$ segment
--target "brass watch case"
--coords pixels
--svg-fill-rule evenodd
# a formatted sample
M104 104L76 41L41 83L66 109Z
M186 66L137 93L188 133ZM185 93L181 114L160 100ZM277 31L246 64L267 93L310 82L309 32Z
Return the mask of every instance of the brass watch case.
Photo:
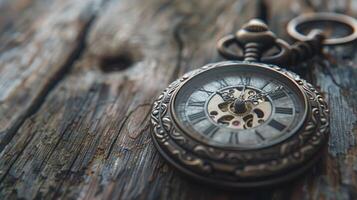
M320 93L311 85L294 73L280 68L274 65L241 61L227 61L207 65L186 74L169 85L159 96L154 102L151 114L152 132L152 138L156 147L164 158L183 173L199 181L218 186L228 188L246 188L270 186L290 180L310 168L319 160L322 151L328 139L328 129L329 125L327 104ZM244 150L223 148L205 144L192 138L182 129L173 115L172 106L176 93L183 84L192 77L207 70L222 66L224 65L248 65L267 68L284 76L296 83L305 96L307 113L305 120L297 132L277 144L259 149L250 149Z

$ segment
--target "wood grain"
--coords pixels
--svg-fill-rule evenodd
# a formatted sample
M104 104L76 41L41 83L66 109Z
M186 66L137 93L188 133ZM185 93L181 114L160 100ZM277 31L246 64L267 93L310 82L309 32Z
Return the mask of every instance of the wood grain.
M322 162L299 180L274 188L250 191L228 191L212 188L190 180L180 174L163 160L154 148L150 136L149 116L151 104L157 94L173 80L184 73L207 63L221 60L216 52L215 43L220 37L235 30L246 21L258 13L266 15L273 30L287 40L284 26L291 18L303 12L324 11L348 11L348 15L357 16L357 9L352 7L353 2L329 3L282 1L266 1L263 6L254 1L218 1L208 0L202 1L130 0L112 1L16 0L3 3L0 8L5 13L0 18L0 72L1 119L0 150L0 199L26 198L31 199L242 199L357 199L356 158L356 111L357 81L353 78L357 75L356 59L356 45L332 48L327 49L327 60L316 59L308 63L309 70L298 70L309 80L322 89L329 102L331 113L331 133L330 142ZM266 12L256 12L256 8L264 8ZM12 13L24 11L18 16Z
M96 12L99 2L91 1L61 1L53 2L37 1L17 0L5 2L1 9L3 14L0 20L0 30L2 30L0 37L0 117L0 151L9 142L24 119L37 109L39 105L43 101L42 97L52 88L53 84L65 74L67 68L71 66L74 60L78 57L78 53L83 45L83 37Z

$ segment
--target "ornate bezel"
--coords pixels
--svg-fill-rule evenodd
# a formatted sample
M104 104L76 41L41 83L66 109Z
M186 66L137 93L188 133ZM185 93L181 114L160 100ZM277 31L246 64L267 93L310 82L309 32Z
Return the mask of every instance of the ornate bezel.
M172 164L181 171L199 180L216 185L237 188L264 186L282 182L297 176L310 167L317 161L322 148L327 141L328 137L328 112L327 105L320 93L311 85L294 73L288 71L280 68L274 65L241 61L227 61L207 65L186 74L184 76L170 84L161 94L154 103L151 115L152 130L152 137L155 144L162 155ZM290 137L279 143L266 148L249 150L239 150L225 149L213 146L203 144L193 139L181 130L173 119L171 107L175 93L187 80L201 72L222 66L233 65L242 65L248 65L268 67L274 72L280 73L296 83L303 92L306 98L308 113L304 122L300 129Z

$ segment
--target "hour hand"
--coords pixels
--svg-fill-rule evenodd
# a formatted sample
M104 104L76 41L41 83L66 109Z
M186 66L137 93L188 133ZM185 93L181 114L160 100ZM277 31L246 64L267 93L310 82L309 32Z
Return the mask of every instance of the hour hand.
M246 90L246 86L244 85L242 89L242 91L240 95L240 99L244 99L245 91Z
M247 97L249 98L245 101L256 101L260 99L265 98L265 97L275 93L278 92L284 88L281 86L277 87L274 90L267 92L258 93L254 95Z
M247 97L249 98L244 101L248 102L255 102L259 100L260 99L262 99L268 95L267 93L260 93Z
M226 92L222 92L218 91L216 93L226 102L235 100L234 99L234 95L232 93Z

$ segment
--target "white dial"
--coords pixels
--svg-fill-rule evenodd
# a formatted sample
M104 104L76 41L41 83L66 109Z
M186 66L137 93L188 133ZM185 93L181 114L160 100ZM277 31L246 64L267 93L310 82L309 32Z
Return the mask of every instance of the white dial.
M306 113L304 97L302 93L292 80L285 76L266 67L237 66L223 66L198 74L186 82L179 90L175 97L173 112L179 124L184 131L191 136L205 143L216 146L246 148L251 149L269 146L277 143L292 135L302 124Z

